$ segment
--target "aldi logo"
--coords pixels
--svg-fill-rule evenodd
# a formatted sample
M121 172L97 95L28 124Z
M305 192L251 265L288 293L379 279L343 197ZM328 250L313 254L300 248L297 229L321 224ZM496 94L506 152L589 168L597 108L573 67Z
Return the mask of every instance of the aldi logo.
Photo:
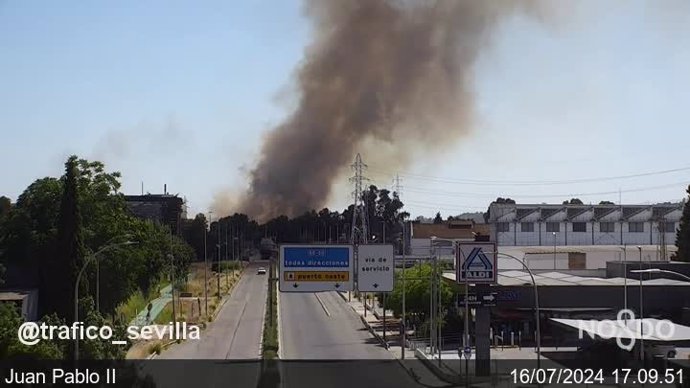
M458 272L456 278L458 283L496 283L496 278L497 264L495 243L458 243L457 258L456 256Z

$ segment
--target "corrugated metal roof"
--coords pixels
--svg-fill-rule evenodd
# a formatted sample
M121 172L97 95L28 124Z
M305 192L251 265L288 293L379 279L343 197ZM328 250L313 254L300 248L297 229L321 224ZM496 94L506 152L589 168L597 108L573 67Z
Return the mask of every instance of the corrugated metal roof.
M622 277L610 278L589 277L577 276L566 273L558 272L547 272L533 275L537 286L620 286L625 284L626 280ZM504 286L533 285L532 280L528 272L516 270L498 272L498 284ZM690 282L661 278L656 279L643 280L641 285L658 286L690 286ZM456 277L455 273L448 272L443 275L446 279L455 281ZM634 279L628 278L627 283L633 285L639 285L639 279Z

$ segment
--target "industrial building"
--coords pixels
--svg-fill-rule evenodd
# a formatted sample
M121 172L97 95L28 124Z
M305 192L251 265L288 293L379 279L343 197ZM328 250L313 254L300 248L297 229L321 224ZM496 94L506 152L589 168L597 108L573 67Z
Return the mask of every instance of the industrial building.
M682 213L684 203L670 203L651 205L616 205L612 204L590 205L566 204L557 205L551 204L531 204L497 203L490 203L487 219L492 235L499 246L558 246L615 245L619 246L658 245L662 247L662 260L668 258L666 247L674 245L676 232Z

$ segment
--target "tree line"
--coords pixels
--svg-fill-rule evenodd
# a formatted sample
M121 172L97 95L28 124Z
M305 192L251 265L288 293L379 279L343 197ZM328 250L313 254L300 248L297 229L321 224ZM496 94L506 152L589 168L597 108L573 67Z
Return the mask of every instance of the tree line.
M341 212L328 209L312 210L292 218L282 215L261 223L242 213L236 213L212 222L209 228L207 217L202 213L196 215L194 219L187 221L182 228L183 237L193 248L199 261L204 259L204 231L208 229L206 239L207 257L217 260L220 244L220 258L233 257L232 252L258 246L262 238L271 238L277 243L345 243L350 242L354 205L350 205ZM368 226L368 241L376 243L387 243L398 244L403 221L409 218L409 213L402 210L404 205L397 193L371 185L362 195L366 206L366 215Z

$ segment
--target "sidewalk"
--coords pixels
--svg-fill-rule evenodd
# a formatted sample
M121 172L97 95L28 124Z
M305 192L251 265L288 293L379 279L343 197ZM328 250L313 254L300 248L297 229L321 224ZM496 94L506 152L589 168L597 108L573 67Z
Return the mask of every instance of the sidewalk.
M150 316L148 320L146 319L148 311L146 307L141 311L137 315L131 322L130 325L145 325L149 324L154 321L168 303L172 301L172 296L171 294L172 286L168 285L162 289L161 289L159 297L151 301L152 307Z
M383 310L378 307L375 308L368 304L366 317L364 316L365 310L364 304L353 296L351 301L348 302L348 296L347 292L337 292L344 300L360 317L365 325L369 330L381 343L385 345L393 357L398 360L403 368L416 380L423 386L432 387L448 387L449 383L440 379L420 361L415 356L414 350L406 349L405 354L405 360L402 359L402 349L400 345L399 320L395 319L391 311L386 312L386 319L387 323L386 332L386 342L383 341Z

